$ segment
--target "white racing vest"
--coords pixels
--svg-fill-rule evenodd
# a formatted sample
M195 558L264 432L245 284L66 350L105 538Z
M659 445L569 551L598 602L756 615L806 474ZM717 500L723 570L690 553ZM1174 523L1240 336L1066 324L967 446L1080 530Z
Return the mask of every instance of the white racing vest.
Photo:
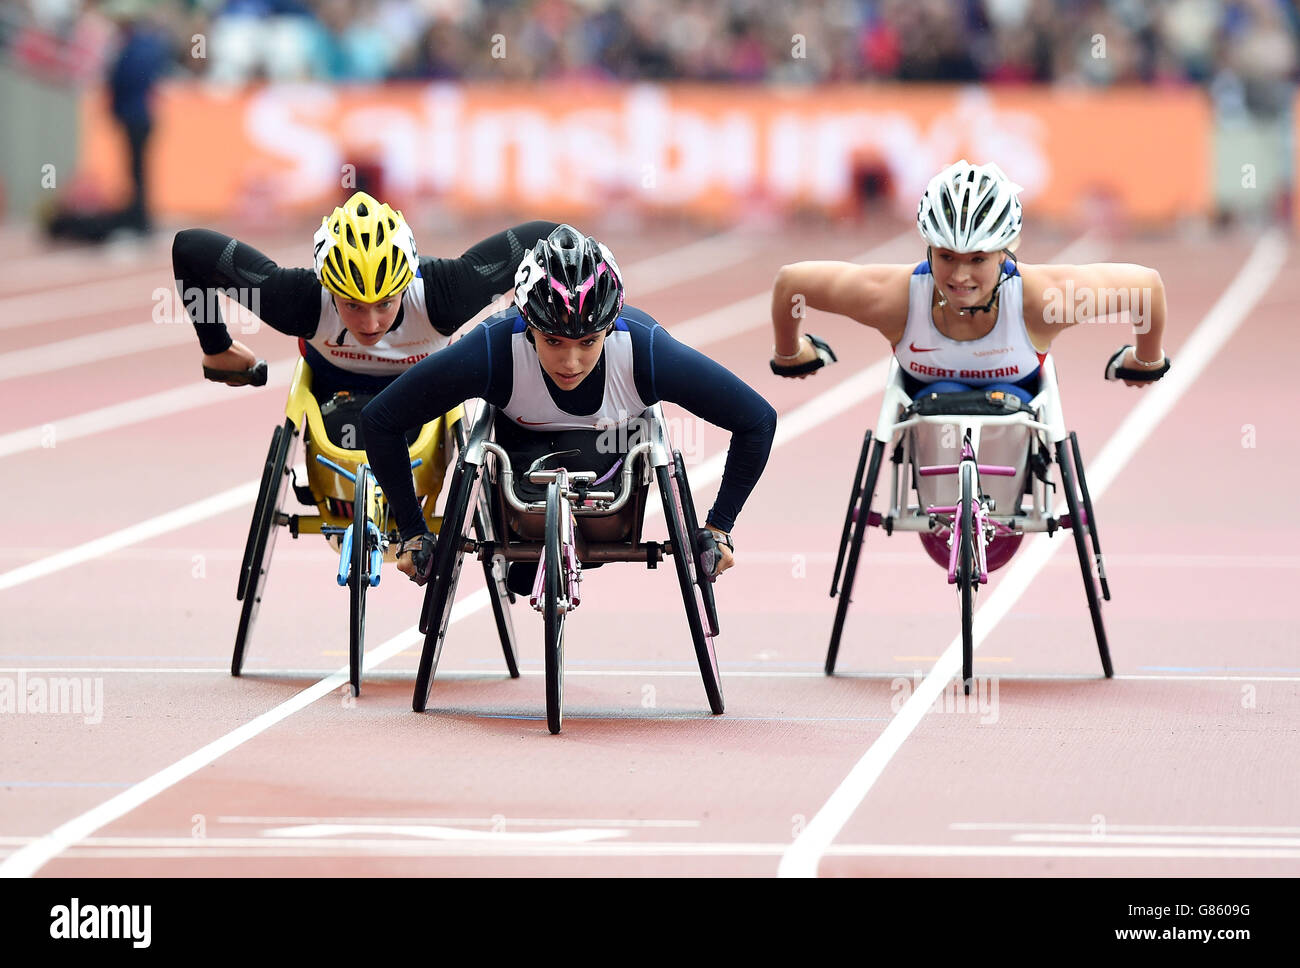
M903 336L893 350L902 370L919 381L928 383L940 380L953 380L975 386L1000 382L1015 383L1028 377L1036 371L1047 354L1036 350L1029 337L1023 316L1023 280L1010 259L1004 266L1005 281L1000 285L998 317L992 330L984 336L973 340L955 340L941 334L934 325L932 315L934 280L927 262L920 263L909 279L909 309Z
M397 376L432 353L448 345L450 338L435 330L428 316L423 281L418 274L401 294L402 313L400 326L388 333L374 346L363 346L345 329L335 305L332 293L322 287L320 320L314 335L303 342L317 350L331 364L349 372L377 376Z
M513 383L511 397L501 413L518 426L537 430L608 429L640 416L648 406L637 393L633 372L633 347L626 323L621 319L616 322L614 330L606 338L603 346L605 386L601 407L591 415L574 415L560 409L549 394L536 349L527 341L525 321L520 317L516 320L511 339L513 369Z

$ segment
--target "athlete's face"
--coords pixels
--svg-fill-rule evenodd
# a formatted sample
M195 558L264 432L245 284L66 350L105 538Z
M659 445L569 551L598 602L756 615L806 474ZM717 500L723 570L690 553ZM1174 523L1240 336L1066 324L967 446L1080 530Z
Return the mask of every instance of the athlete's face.
M990 298L999 277L1002 257L999 253L957 253L947 249L935 248L932 252L932 271L936 285L952 307L958 309L984 305Z
M336 295L334 301L344 327L362 346L372 346L379 342L392 325L400 309L401 302L397 295L374 303L367 303L343 298Z
M561 390L571 390L577 387L593 370L600 358L605 338L604 332L582 339L571 339L545 335L533 330L534 342L542 368Z

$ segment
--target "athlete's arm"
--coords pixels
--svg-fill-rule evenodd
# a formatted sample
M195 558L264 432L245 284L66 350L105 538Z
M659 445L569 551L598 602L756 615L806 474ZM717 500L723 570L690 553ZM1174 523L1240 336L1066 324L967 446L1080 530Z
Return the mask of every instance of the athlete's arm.
M1100 263L1085 265L1029 265L1018 268L1024 280L1024 311L1026 326L1032 341L1040 349L1046 349L1063 330L1080 323L1099 321L1120 322L1123 313L1129 314L1133 329L1135 348L1129 351L1121 365L1135 369L1157 369L1164 359L1163 341L1167 312L1164 284L1158 270L1135 264ZM1148 384L1124 381L1134 387ZM1143 366L1138 359L1156 366Z
M797 358L781 360L788 365L809 362L816 357L815 348L800 336L801 322L809 308L845 316L881 332L892 345L901 339L906 324L908 304L908 279L914 267L910 265L861 265L845 262L811 261L786 265L778 272L773 286L772 315L775 353L785 358L797 354Z
M405 432L424 424L472 398L479 397L499 406L508 402L512 375L512 362L509 345L510 324L477 326L459 341L431 355L406 371L363 409L362 421L368 459L404 539L417 537L427 530L414 490Z
M229 350L233 344L215 297L218 290L246 308L272 328L292 336L311 337L319 322L321 289L313 270L302 268L282 268L256 249L224 234L204 229L185 229L176 234L172 249L175 282L205 355L215 356Z
M420 258L429 318L440 333L450 336L497 297L512 290L516 270L525 253L557 227L558 223L538 220L518 225L482 240L456 259Z
M649 378L650 399L676 403L701 418L733 433L716 501L707 517L707 524L725 533L730 532L738 515L766 465L776 428L777 413L764 398L719 363L675 339L663 327L654 327L649 335L652 368Z

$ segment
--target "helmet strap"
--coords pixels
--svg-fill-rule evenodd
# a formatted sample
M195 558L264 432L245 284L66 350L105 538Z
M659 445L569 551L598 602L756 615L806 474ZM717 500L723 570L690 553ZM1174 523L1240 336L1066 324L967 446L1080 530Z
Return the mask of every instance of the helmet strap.
M954 311L960 314L964 313L972 317L977 312L989 313L997 301L1000 287L1009 277L1003 270L1003 266L999 265L999 281L994 287L987 302L981 306L976 306L965 308L959 308ZM948 306L948 300L941 290L936 289L938 296L938 301L942 310ZM931 267L931 272L933 273L931 246L927 244L927 262ZM1016 264L1015 255L1006 249L1001 251L1008 256L1014 264Z

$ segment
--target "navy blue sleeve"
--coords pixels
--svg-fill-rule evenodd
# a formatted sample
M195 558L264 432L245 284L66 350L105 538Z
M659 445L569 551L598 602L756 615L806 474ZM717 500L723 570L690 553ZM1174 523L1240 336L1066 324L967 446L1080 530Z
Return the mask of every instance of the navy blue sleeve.
M403 539L423 534L427 529L415 494L405 433L426 423L469 399L480 398L500 407L509 401L513 381L510 337L513 320L510 313L491 317L452 345L433 354L406 371L365 407L361 416L368 460L391 508Z
M677 340L640 310L624 312L630 324L638 361L645 358L650 366L637 367L636 381L639 393L649 403L661 400L677 404L701 418L733 433L717 497L706 522L728 533L766 466L775 432L777 415L773 407L758 393L719 363Z

